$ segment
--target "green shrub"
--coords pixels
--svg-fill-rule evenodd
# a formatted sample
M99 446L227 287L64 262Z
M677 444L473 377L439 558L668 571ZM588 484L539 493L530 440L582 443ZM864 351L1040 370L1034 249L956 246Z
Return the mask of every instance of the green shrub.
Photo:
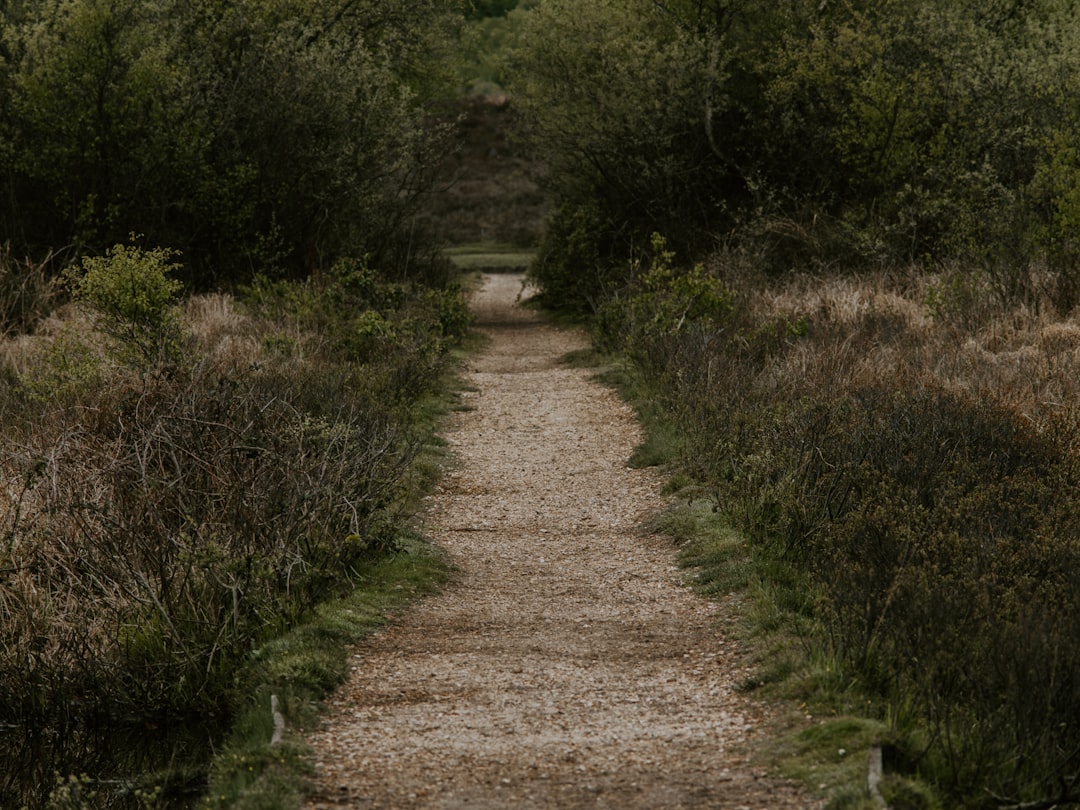
M596 310L614 286L625 282L614 270L614 252L611 237L613 226L595 206L564 203L557 210L548 224L537 256L529 270L529 275L539 286L544 304L578 314L590 313Z
M816 598L814 613L824 629L821 641L859 688L888 701L894 721L923 728L931 742L908 768L960 798L988 791L1022 800L1050 796L1077 773L1078 732L1062 719L1080 711L1079 659L1067 639L1080 625L1076 572L1080 561L1080 504L1065 496L1079 484L1067 426L1056 435L1040 432L1015 412L996 403L931 386L908 388L888 384L854 389L836 400L808 398L787 407L770 405L714 425L734 431L723 438L734 457L723 492L757 554L791 563L809 580L802 587Z
M727 302L709 318L682 320L689 299L678 293L697 278L653 272L667 261L661 249L640 276L663 280L609 300L597 318L598 341L631 357L648 387L646 413L656 412L664 436L675 426L677 458L667 458L688 492L708 492L745 541L696 551L702 582L735 583L750 570L776 603L760 613L766 627L794 626L812 655L823 657L848 695L831 697L832 704L857 697L863 707L879 705L910 753L894 765L896 784L933 783L954 806L981 806L991 794L1016 803L1069 798L1080 767L1080 738L1070 718L1080 716L1080 659L1070 638L1080 629L1080 501L1070 496L1080 484L1075 456L1075 413L1066 408L1038 409L1039 375L1052 372L1002 339L1021 320L993 321L998 306L966 302L962 285L935 289L942 325L929 324L877 288L861 284L858 294L828 300L819 286L794 286L793 293L741 289L714 299ZM1003 364L1028 363L1017 384L1029 394L1001 387L993 354L980 381L972 352L979 339L997 340ZM977 322L986 333L963 340L964 322Z
M605 348L635 352L648 352L654 344L661 344L670 338L677 338L682 331L696 329L718 334L730 323L735 308L733 291L720 279L706 272L701 264L687 270L675 266L675 253L669 249L663 236L653 233L649 250L631 262L629 273L630 283L622 294L613 292L597 313L595 323L597 339ZM653 367L645 360L645 368Z
M834 651L874 689L930 725L938 743L925 767L960 796L987 789L997 794L1028 798L1051 795L1059 782L1076 775L1077 730L1060 720L1080 712L1079 658L1065 639L1080 626L1080 607L1075 574L1080 558L1080 505L1062 495L1080 484L1066 437L1045 435L1002 406L930 387L910 392L861 389L815 424L813 438L787 459L797 464L795 485L786 502L788 549L802 559L825 595L822 607Z
M341 255L370 251L385 259L414 254L418 239L408 215L445 151L447 131L424 120L424 107L453 81L445 58L460 15L440 0L352 4L346 11L333 2L288 3L252 2L242 6L171 0L59 0L45 3L20 3L0 12L3 61L0 78L0 174L7 192L0 208L0 240L31 256L62 245L86 254L100 253L135 229L154 243L176 246L185 255L184 279L191 287L248 282L255 273L274 270L295 278L326 268Z
M144 250L134 245L116 245L102 257L87 257L82 260L82 273L73 273L68 277L73 297L90 305L95 313L97 328L118 342L121 353L129 362L157 366L176 362L181 356L180 308L176 299L182 284L170 276L180 265L171 261L176 252L161 248Z

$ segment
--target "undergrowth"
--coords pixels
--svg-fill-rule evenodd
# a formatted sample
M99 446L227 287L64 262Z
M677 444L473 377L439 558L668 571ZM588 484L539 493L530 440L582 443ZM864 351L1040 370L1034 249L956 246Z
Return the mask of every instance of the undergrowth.
M1080 804L1080 666L1075 639L1080 637L1080 528L1076 452L1080 326L991 302L968 289L943 309L943 287L924 276L901 274L868 280L821 279L769 284L724 256L710 269L679 270L662 250L634 272L635 284L601 308L596 324L598 344L624 359L612 365L650 429L638 461L668 466L674 507L662 526L680 541L699 588L717 598L736 593L746 600L760 671L746 686L789 698L814 718L777 758L836 808L873 806L865 786L867 750L877 744L886 755L885 799L905 808L1053 806Z
M326 277L301 284L258 281L239 301L222 295L181 300L167 251L121 245L69 274L74 301L65 318L43 326L36 337L7 346L1 407L0 477L0 726L19 736L29 728L55 749L61 740L86 739L56 763L46 751L21 748L0 783L3 806L61 807L61 793L96 798L86 806L114 806L118 789L139 807L128 773L110 773L99 749L126 729L228 725L253 688L247 681L250 655L309 619L319 603L364 587L388 563L430 570L413 542L402 546L403 529L435 472L433 426L451 352L465 335L470 319L459 289L387 281L363 262L342 262ZM74 782L55 782L51 769L77 774L88 760L96 770Z
M350 646L384 622L389 613L404 603L427 593L445 579L447 566L421 541L406 552L395 554L366 567L352 593L340 599L320 605L304 624L256 649L238 678L248 696L229 736L214 759L206 796L197 804L198 810L297 810L306 792L311 773L302 734L317 722L319 701L346 676L351 658ZM275 742L274 709L278 709L285 728Z

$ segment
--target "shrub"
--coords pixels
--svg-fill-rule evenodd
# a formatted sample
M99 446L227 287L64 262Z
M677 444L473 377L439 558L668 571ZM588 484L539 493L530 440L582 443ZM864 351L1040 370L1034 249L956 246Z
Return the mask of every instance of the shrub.
M788 549L802 560L823 594L822 609L834 651L873 688L927 723L938 743L932 754L948 766L934 777L962 796L988 789L1001 796L1045 797L1076 774L1077 731L1060 720L1080 712L1079 660L1064 639L1078 627L1080 608L1074 573L1080 556L1080 504L1060 496L1080 484L1065 432L1060 438L1040 433L1014 413L992 402L929 387L908 392L871 389L855 391L813 424L813 439L802 443L793 489L786 500Z
M549 306L580 315L594 313L611 291L626 282L615 268L621 249L620 239L612 237L615 227L595 206L568 202L559 206L548 224L537 256L529 270L530 276L540 288L542 300Z
M82 274L69 273L69 281L74 299L90 305L95 313L97 328L117 342L123 354L134 364L155 367L179 360L181 347L180 308L176 299L182 285L169 275L180 266L170 261L176 253L164 248L144 250L136 246L117 244L103 257L85 257L82 261Z
M581 313L626 283L626 258L659 231L683 254L709 240L707 229L726 213L717 199L717 188L732 188L732 168L710 145L708 133L728 101L720 89L728 63L709 59L710 47L697 39L698 26L661 4L604 0L586 6L561 0L543 3L530 12L514 58L511 87L524 120L524 130L546 168L548 184L557 199L556 212L547 232L534 273L551 304ZM700 30L710 30L708 20L702 20Z
M791 294L738 289L737 306L707 329L670 328L682 312L648 296L612 299L601 323L640 326L621 333L651 386L650 402L681 429L679 471L695 482L688 492L717 492L719 505L749 538L746 547L762 576L782 578L782 597L814 649L825 649L852 688L883 701L897 729L912 729L922 739L899 766L937 785L960 804L976 806L990 793L1016 803L1069 799L1078 772L1080 739L1069 718L1080 713L1080 662L1067 639L1080 625L1076 572L1080 553L1080 503L1069 495L1077 486L1074 410L1037 406L1045 397L1041 374L1061 375L1061 368L1003 340L1022 320L1014 311L1006 325L981 312L977 320L1007 365L1022 355L1026 373L1013 380L970 360L974 338L958 340L958 323L927 324L890 293L834 282L839 294L800 284ZM1043 342L1068 340L1065 325L1045 329ZM668 323L662 343L646 327ZM909 290L920 301L927 284Z
M679 335L684 329L698 328L712 332L722 330L734 312L734 293L722 280L710 274L700 265L682 270L675 265L675 253L669 249L665 238L655 232L651 238L650 249L631 262L629 277L632 281L621 294L613 292L597 314L596 325L598 340L609 349L648 352L653 344Z
M34 256L61 244L88 255L101 252L133 230L184 252L184 280L191 286L246 282L269 267L295 278L326 268L341 255L371 251L383 258L414 253L418 235L407 222L418 194L430 184L433 169L445 153L445 129L424 123L423 107L452 81L444 60L455 25L463 21L441 0L353 4L253 2L240 6L169 0L59 0L18 4L1 12L3 64L0 74L0 173L7 193L0 207L0 239Z
M0 472L10 484L0 497L0 622L0 721L40 730L44 740L68 732L86 740L90 761L103 755L91 732L99 722L107 729L226 718L236 702L236 676L252 648L294 624L319 601L351 587L360 567L397 550L398 536L427 477L416 462L430 429L420 400L436 389L449 346L464 327L460 292L388 283L361 263L350 264L319 284L267 284L254 291L249 314L229 310L227 299L187 307L184 323L168 275L168 252L119 247L100 261L90 260L75 286L115 345L86 323L40 339L39 359L10 370L14 390L5 406ZM157 346L176 344L182 334L184 351L163 367ZM365 328L376 345L357 352L347 338ZM27 799L0 786L0 803L22 806ZM48 791L48 773L33 788Z

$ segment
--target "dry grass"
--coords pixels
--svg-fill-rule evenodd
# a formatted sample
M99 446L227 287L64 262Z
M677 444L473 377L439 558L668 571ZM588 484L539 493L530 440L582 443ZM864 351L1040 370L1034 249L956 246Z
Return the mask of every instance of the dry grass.
M0 724L66 729L99 722L138 724L194 715L214 717L229 710L235 673L254 644L285 630L317 602L346 588L357 567L390 552L424 475L414 466L426 437L417 401L435 388L464 305L452 292L385 284L371 275L362 288L383 302L378 312L345 297L335 284L264 289L257 310L224 295L198 296L184 302L180 358L143 367L132 365L115 336L103 335L80 306L69 305L42 322L36 332L0 341L4 385L0 393ZM9 775L0 771L0 804L21 806L29 797L4 793ZM377 326L368 337L357 329Z
M899 375L935 381L946 388L1001 400L1039 426L1046 426L1080 403L1080 320L1076 315L1060 316L1048 308L1039 314L1022 305L1004 312L991 303L971 329L948 318L936 317L926 302L933 279L905 280L903 286L883 275L876 278L804 278L753 290L746 294L755 320L803 321L808 329L805 339L794 342L760 381L765 385L811 387L810 381L835 390Z
M16 256L9 242L0 246L0 335L23 334L32 331L41 320L47 316L62 296L58 287L53 280L54 264L59 263L59 257L52 253L40 261Z
M1080 319L1020 305L1005 309L975 282L957 272L925 279L911 272L873 277L769 280L743 272L729 314L656 332L670 304L664 289L632 297L633 317L608 322L623 325L621 339L652 384L651 396L686 437L678 462L696 491L711 491L746 535L761 571L798 570L798 586L782 595L803 626L814 617L814 653L887 709L907 758L900 767L942 786L956 806L976 806L989 792L1019 802L1080 800L1080 736L1060 719L1080 712L1075 646L1066 640L1080 628L1080 534L1076 437L1080 435Z

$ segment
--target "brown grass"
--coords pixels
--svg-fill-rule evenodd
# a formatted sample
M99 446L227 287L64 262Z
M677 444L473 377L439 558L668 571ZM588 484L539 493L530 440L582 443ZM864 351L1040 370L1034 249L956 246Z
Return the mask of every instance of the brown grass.
M653 396L686 437L679 466L741 526L762 565L794 566L802 575L802 596L788 600L817 621L816 655L832 658L847 679L885 706L905 750L902 768L940 784L957 806L977 806L990 792L1008 801L1077 801L1080 784L1080 733L1062 719L1080 713L1080 658L1068 638L1080 630L1080 468L1075 450L1080 430L1080 319L1022 305L1006 308L974 280L956 272L926 277L910 271L867 277L766 279L738 267L735 306L725 315L655 329L671 306L661 288L627 298L630 317L607 317L653 386Z
M286 629L317 602L347 587L357 566L392 551L424 474L413 465L426 439L417 402L437 385L444 353L462 327L463 304L453 291L384 283L370 273L361 286L381 308L347 297L336 284L275 286L259 292L259 307L242 306L227 295L198 296L184 302L180 360L136 367L79 306L69 305L42 322L35 334L3 339L0 405L0 725L65 730L99 722L141 725L225 713L233 701L234 674L254 645ZM0 804L21 806L28 796L3 792L11 775L0 772ZM357 330L376 325L370 336Z

